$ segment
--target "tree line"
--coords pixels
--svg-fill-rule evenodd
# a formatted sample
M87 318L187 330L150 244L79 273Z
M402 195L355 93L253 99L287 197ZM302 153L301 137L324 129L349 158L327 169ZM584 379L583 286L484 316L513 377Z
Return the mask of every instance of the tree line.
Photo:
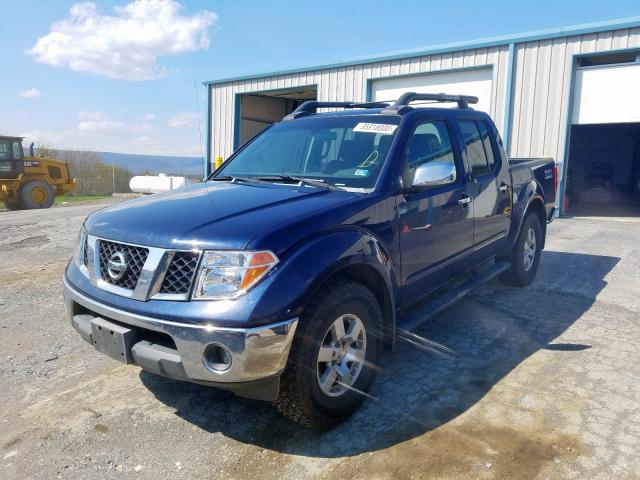
M124 167L103 162L96 153L88 151L72 150L57 150L44 145L38 145L35 150L36 155L63 161L68 165L70 178L77 178L77 189L75 193L79 195L110 195L114 193L123 193L130 192L129 182L135 173Z

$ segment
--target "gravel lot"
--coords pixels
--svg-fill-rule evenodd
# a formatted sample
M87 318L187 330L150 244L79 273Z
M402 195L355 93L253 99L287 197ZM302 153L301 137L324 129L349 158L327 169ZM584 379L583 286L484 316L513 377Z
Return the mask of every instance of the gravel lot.
M156 377L131 366L123 366L97 353L81 340L66 321L62 305L61 276L83 217L102 205L96 203L42 211L0 212L0 338L0 478L83 478L329 478L640 478L640 315L640 220L561 219L550 225L548 242L535 283L527 289L506 288L497 283L488 284L417 331L419 336L447 347L453 354L442 349L424 350L403 341L385 360L386 368L375 384L371 398L353 418L334 430L321 435L291 424L267 404L235 397L230 393Z

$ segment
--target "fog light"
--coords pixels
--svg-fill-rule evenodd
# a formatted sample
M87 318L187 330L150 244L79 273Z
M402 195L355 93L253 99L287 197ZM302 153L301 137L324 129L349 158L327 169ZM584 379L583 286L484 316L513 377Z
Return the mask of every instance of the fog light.
M207 369L217 372L222 372L227 370L231 367L232 359L230 352L223 346L215 344L209 344L204 351L203 362Z

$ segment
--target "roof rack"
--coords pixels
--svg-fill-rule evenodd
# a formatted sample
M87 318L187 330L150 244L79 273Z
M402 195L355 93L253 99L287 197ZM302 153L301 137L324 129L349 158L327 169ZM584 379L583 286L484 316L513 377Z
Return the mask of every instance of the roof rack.
M382 111L383 114L402 114L412 109L410 106L410 102L423 100L439 102L456 102L459 108L470 108L468 104L474 104L478 103L478 98L474 96L460 95L454 95L442 93L435 94L427 93L405 92L407 93L402 94L394 104Z
M385 108L389 107L389 103L385 102L327 102L310 100L303 103L291 113L285 116L283 120L289 120L316 113L319 108L346 108L344 109L353 108Z

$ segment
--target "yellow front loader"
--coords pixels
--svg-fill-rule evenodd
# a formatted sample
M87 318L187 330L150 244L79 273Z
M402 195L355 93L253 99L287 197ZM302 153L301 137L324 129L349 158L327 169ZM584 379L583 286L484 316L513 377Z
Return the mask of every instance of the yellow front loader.
M76 187L76 180L70 178L67 164L63 161L34 156L32 144L30 156L24 157L21 137L0 136L0 200L10 210L50 208L54 203L55 196L75 191Z

